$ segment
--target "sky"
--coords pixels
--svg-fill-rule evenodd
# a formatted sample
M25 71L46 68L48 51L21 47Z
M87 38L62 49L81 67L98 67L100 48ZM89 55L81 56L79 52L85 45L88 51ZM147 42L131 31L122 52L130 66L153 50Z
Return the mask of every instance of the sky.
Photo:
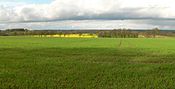
M11 2L16 3L26 3L33 4L31 3L36 4L42 4L46 3L46 4L51 2L53 0L0 0L1 3Z
M161 29L171 30L175 30L175 14L174 9L175 11L175 5L173 5L175 2L174 0L0 0L0 29L16 28L20 28L37 29L37 30L44 29L96 29L112 29L117 28L140 29L149 29L157 27Z

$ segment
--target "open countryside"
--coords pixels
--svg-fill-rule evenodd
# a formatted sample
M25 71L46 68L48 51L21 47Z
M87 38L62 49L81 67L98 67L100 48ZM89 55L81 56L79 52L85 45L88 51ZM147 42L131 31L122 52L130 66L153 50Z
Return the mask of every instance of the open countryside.
M0 88L5 89L11 88L26 89L42 89L48 88L52 89L55 88L59 89L64 88L73 89L71 88L80 89L84 88L91 89L107 89L111 88L114 89L118 88L122 89L127 88L131 89L142 88L150 89L151 88L157 89L174 88L175 74L174 67L175 69L175 45L175 38L117 38L69 38L27 37L10 36L8 37L0 37Z
M175 89L175 4L175 0L0 0L0 89Z

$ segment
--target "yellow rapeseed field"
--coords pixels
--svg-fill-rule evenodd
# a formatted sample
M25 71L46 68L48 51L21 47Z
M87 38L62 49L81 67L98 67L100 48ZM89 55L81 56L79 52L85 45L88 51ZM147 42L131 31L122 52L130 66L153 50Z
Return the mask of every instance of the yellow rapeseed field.
M57 34L55 35L34 35L34 37L55 37L68 38L97 38L99 37L95 34L64 34L66 35L61 34L63 35Z

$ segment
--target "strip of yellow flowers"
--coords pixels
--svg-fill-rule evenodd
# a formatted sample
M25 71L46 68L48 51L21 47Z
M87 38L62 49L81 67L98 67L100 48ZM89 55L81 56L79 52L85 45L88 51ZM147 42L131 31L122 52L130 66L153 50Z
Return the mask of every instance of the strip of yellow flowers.
M97 38L99 37L95 34L67 34L63 35L58 34L54 35L34 35L34 37L54 37L67 38Z

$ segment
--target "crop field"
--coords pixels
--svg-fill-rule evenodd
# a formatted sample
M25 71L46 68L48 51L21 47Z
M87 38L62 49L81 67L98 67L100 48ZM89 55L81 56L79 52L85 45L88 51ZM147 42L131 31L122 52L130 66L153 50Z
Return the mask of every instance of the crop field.
M108 38L53 38L41 37L43 38L35 37L22 37L0 37L0 89L174 89L175 87L175 38L131 38L122 39Z

